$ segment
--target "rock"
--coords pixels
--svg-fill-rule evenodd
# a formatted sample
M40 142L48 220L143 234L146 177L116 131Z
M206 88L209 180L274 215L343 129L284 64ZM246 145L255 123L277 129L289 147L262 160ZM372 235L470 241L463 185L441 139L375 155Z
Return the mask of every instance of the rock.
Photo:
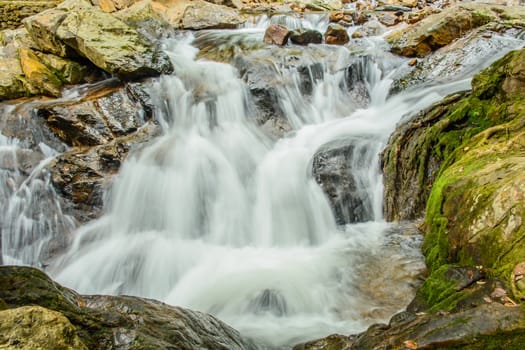
M293 350L317 350L324 349L329 350L333 349L344 350L351 350L355 339L352 337L337 334L333 334L325 338L320 339L311 341L301 344L299 344L293 347Z
M19 27L23 19L43 11L54 7L61 2L59 0L3 0L0 7L0 30L5 29L15 29Z
M100 216L104 201L104 193L110 186L112 177L116 175L121 165L132 149L136 149L141 144L149 141L159 134L159 129L153 125L147 125L131 135L118 138L106 144L86 149L77 149L61 154L52 160L47 166L51 174L51 180L56 190L65 201L64 213L76 217L81 223Z
M523 327L520 321L525 315L521 308L509 308L497 303L490 303L457 313L429 314L420 315L411 320L391 327L386 325L373 325L365 332L359 335L350 349L406 349L408 343L417 345L416 349L484 349L491 348L494 344L498 344L493 348L502 348L515 346L519 347L523 339ZM337 347L332 349L341 349Z
M0 58L0 100L13 99L21 97L27 94L24 84L23 72L19 60L14 58Z
M315 30L309 29L299 29L291 32L290 36L290 40L295 44L299 45L318 44L322 43L322 38L323 38L321 33Z
M357 222L363 222L373 219L373 213L370 199L365 188L361 188L351 172L356 171L352 166L357 166L355 159L361 157L364 150L358 147L349 140L343 144L336 142L325 145L314 156L312 166L312 174L315 180L321 187L329 199L337 223L340 225Z
M431 151L432 148L447 147L445 140L441 141L434 134L427 132L432 127L442 131L451 125L451 121L436 123L440 118L448 112L449 105L458 101L466 95L463 93L453 95L421 112L410 121L398 127L391 137L382 155L384 191L384 209L386 219L390 221L415 220L423 216L431 189L444 159L442 155Z
M353 32L351 37L354 39L359 39L364 37L363 33L359 31L355 31Z
M92 4L97 5L105 12L109 13L125 9L129 7L137 1L131 0L94 0Z
M490 22L498 20L498 15L488 6L480 4L469 4L448 8L440 13L429 16L407 29L401 29L392 33L385 38L390 44L394 53L410 57L422 57L439 48L448 45L454 40L460 37L470 30L481 26Z
M129 91L131 84L124 88L120 86L109 88L103 92L96 95L94 99L88 99L78 102L60 102L46 105L37 109L37 116L44 119L52 131L64 142L70 146L92 146L105 144L118 137L127 135L136 131L151 118L151 114L145 111L146 106L132 96Z
M103 205L103 191L109 187L111 180L130 151L141 144L150 140L159 132L158 127L151 121L152 109L146 97L141 94L141 85L129 84L124 87L119 86L106 88L106 90L97 92L95 96L76 102L62 102L44 105L36 109L36 116L47 124L50 130L69 146L76 147L68 152L60 154L46 166L50 170L52 182L65 203L65 212L83 222L99 215Z
M379 0L378 3L379 6L399 6L411 8L415 7L419 4L417 0Z
M513 294L518 298L525 301L525 262L519 262L514 268L511 275L511 285L513 290Z
M0 311L0 348L8 350L23 349L56 350L54 349L73 350L87 350L88 348L83 344L78 335L76 329L64 315L59 312L50 310L39 306L22 306L22 307Z
M181 20L181 29L197 30L208 29L232 29L245 22L244 16L242 16L234 9L224 6L212 4L202 0L198 0L190 3L185 10Z
M276 24L272 24L266 29L264 37L264 42L270 44L281 45L281 46L286 44L290 35L290 32L288 28L284 26Z
M394 141L385 155L398 155L386 161L384 167L386 192L390 192L390 174L394 174L399 179L407 175L413 178L408 186L398 180L399 192L415 190L412 195L419 204L404 200L402 195L396 199L401 209L399 218L407 217L406 207L423 209L429 190L425 219L426 233L423 248L430 274L420 295L430 306L444 303L451 306L452 290L437 292L437 286L452 286L445 280L444 273L451 266L483 266L491 271L491 275L500 279L507 285L513 286L512 273L516 265L522 261L525 253L523 245L518 243L525 234L524 215L525 163L522 139L525 132L522 122L525 75L525 49L508 54L472 79L472 93L453 97L423 113L424 117L413 120L408 132L400 132L408 138L401 142ZM401 166L408 174L401 175L399 165L412 163L407 167ZM387 198L387 216L391 218L388 208L392 200ZM513 297L519 298L521 294L517 293ZM400 140L395 135L393 140Z
M33 51L29 49L22 49L19 51L20 61L25 78L30 85L30 93L34 95L44 94L54 96L60 96L61 92L62 82L54 73L54 72L41 62Z
M339 10L342 8L342 4L341 0L300 0L298 2L301 6L314 11L330 11Z
M394 14L395 13L389 12L385 12L385 13L378 15L378 18L379 22L386 26L393 26L399 23L400 21L399 17Z
M150 43L143 40L135 30L111 15L95 7L90 7L80 0L74 0L69 3L64 3L60 7L46 11L25 20L26 27L32 38L43 51L52 53L62 57L74 57L75 53L88 59L96 66L108 72L126 80L172 72L173 68L167 55L157 49Z
M330 24L327 29L324 36L325 36L325 42L328 44L343 45L349 42L349 36L346 30L343 26L335 24Z
M489 28L482 27L471 31L463 37L456 40L452 43L435 51L421 59L417 59L417 63L395 77L392 86L391 93L396 93L402 90L414 87L424 82L445 82L457 80L470 74L474 71L485 67L508 52L519 47L519 44L507 38L515 35L512 29L502 31L501 35L495 35L488 38L483 37Z
M125 296L82 296L54 282L42 272L33 268L26 267L0 266L0 308L6 310L20 310L18 308L29 305L36 310L48 309L57 320L63 321L63 329L70 329L64 320L68 320L76 330L77 338L74 332L69 333L69 342L79 340L89 349L97 350L110 349L185 349L250 350L254 347L242 338L239 333L212 316L177 307L173 307L154 300ZM81 343L77 341L80 346L74 349L83 349ZM5 327L3 322L0 327Z

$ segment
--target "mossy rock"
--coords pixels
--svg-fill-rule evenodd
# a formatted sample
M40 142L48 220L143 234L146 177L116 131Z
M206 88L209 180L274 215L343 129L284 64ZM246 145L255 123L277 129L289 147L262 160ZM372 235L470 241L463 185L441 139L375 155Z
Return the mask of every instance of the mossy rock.
M58 330L67 335L68 342L78 345L75 349L127 349L131 350L146 349L206 349L229 350L252 350L252 344L242 339L238 332L210 315L167 305L157 301L135 297L123 296L82 296L52 281L45 273L31 267L0 266L0 307L8 311L0 311L0 349L5 333L4 315L15 313L22 307L27 307L19 318L25 319L28 310L37 315L50 315L59 323L39 322L49 331L62 324ZM67 349L67 347L56 347L53 349ZM39 317L45 321L51 317ZM37 346L24 349L38 349ZM41 347L42 350L51 348Z

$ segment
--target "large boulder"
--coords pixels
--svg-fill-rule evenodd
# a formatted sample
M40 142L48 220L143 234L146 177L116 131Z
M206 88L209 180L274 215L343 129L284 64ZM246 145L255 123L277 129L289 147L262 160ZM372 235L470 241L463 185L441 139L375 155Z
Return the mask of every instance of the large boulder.
M523 195L525 187L524 130L521 116L525 110L523 103L525 87L525 49L507 55L473 78L471 94L450 100L429 111L424 118L418 117L410 123L401 139L394 137L395 143L405 137L404 141L394 144L386 154L400 156L387 159L384 168L386 178L403 179L400 173L412 168L412 184L407 186L402 183L401 189L423 186L412 195L427 198L425 224L427 230L423 247L430 273L418 296L431 307L438 305L445 310L454 307L458 295L447 280L444 272L454 266L483 266L494 276L499 277L504 285L514 288L508 295L512 298L521 298L523 293L518 272L525 255L525 249L520 243L525 233ZM404 218L413 214L402 208L386 214L390 218ZM417 200L420 205L416 212L421 213L423 201ZM399 206L410 206L406 201L400 200ZM387 198L395 194L387 190Z
M59 312L50 310L39 306L22 306L22 307L0 311L0 348L7 350L25 349L54 350L58 349L67 350L87 350L88 348L83 344L78 335L76 329L64 315Z
M62 4L54 9L48 10L29 18L24 21L26 27L34 41L42 51L51 53L63 57L74 57L78 55L86 58L98 67L109 73L126 80L172 72L173 68L168 56L142 37L134 29L115 17L81 0L73 0Z
M525 9L518 6L512 7L478 4L468 4L451 7L439 13L431 15L417 23L407 28L400 29L389 34L385 39L390 43L393 52L404 56L415 57L422 57L439 48L449 44L469 31L475 28L482 26L491 22L500 22L510 23L515 22L522 25L525 18Z
M0 266L0 311L0 317L10 322L0 324L0 329L7 329L0 336L0 344L12 342L13 346L28 343L36 337L47 331L50 340L54 336L65 345L64 349L141 349L191 349L244 350L252 348L251 344L242 339L238 332L210 315L164 304L153 300L126 296L82 296L54 282L44 273L33 268ZM32 327L33 333L25 339L18 340L13 336L5 340L7 336L21 334L27 331L27 327ZM32 326L26 323L14 324L10 320L26 320L29 315L34 316ZM54 318L58 323L49 322ZM66 347L73 343L76 347Z

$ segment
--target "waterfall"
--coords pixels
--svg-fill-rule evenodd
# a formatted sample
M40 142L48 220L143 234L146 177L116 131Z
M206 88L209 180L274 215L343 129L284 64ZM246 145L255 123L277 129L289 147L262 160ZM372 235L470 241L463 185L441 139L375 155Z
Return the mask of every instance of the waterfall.
M445 93L464 87L466 82L386 98L391 79L380 66L395 66L404 62L384 55L357 60L343 47L330 54L331 62L307 69L310 85L306 93L301 90L301 70L296 67L276 68L273 74L286 83L276 87L278 108L293 130L276 141L258 126L252 113L254 100L236 69L226 64L195 60L197 50L190 45L191 37L169 41L168 47L177 75L159 78L152 91L165 132L162 137L127 160L115 181L105 215L78 230L72 247L50 270L60 282L83 293L129 294L149 297L214 314L265 346L279 347L335 332L352 333L385 316L369 316L380 306L361 286L359 279L367 278L364 260L371 261L388 251L390 263L402 270L408 259L421 261L417 246L396 262L396 254L384 247L386 234L394 227L383 222L381 213L382 189L378 157L397 121L440 99ZM352 145L356 184L365 191L366 222L337 226L327 197L312 175L312 158L322 146L342 140ZM366 94L366 103L355 98L352 83L359 83ZM351 72L346 69L353 61L356 69ZM389 268L378 268L377 277Z

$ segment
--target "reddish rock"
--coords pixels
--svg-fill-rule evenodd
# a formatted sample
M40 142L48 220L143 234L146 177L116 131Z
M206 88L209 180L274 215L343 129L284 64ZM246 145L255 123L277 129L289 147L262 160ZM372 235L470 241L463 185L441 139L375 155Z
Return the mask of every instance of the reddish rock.
M286 27L281 25L275 24L271 24L267 29L264 36L264 42L270 44L281 45L281 46L286 44L290 35L290 30Z
M325 42L328 44L342 45L346 44L349 40L349 36L346 30L343 26L336 24L330 24L327 29L325 33Z

